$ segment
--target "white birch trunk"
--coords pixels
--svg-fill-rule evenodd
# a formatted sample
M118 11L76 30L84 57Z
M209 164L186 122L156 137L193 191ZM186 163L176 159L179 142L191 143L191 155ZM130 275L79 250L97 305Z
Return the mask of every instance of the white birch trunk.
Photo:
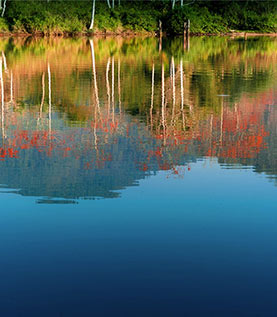
M2 10L1 17L3 17L5 13L6 8L6 4L7 0L4 0L4 2Z
M163 144L166 145L166 130L165 113L165 76L164 63L162 63L162 112L162 117L163 135Z
M183 77L183 63L181 59L180 64L180 77L181 93L181 109L183 112L184 104L184 92Z
M172 97L173 101L172 99L173 104L172 111L172 116L171 123L172 125L175 113L175 103L176 97L175 80L175 65L174 58L172 55L172 64L171 62L172 66Z
M110 109L110 105L111 101L110 90L109 75L110 62L110 58L109 58L107 63L106 70L106 86L107 90L108 104L108 117L109 119Z
M89 29L92 30L94 25L95 10L95 0L93 0L92 10L91 19L91 23Z
M5 72L7 72L8 69L7 66L6 58L4 53L2 50L2 54L3 64Z
M175 7L175 4L176 0L172 0L172 9L176 8Z
M40 108L39 118L43 117L42 116L42 112L45 98L45 73L43 73L42 78L42 96Z
M92 61L92 68L94 80L94 86L95 94L97 109L99 112L100 114L100 105L98 93L98 89L96 75L95 57L94 48L93 40L90 40L91 51Z
M155 71L155 66L153 61L152 68L152 76L151 93L151 97L150 114L150 121L151 131L153 127L153 114L154 98L154 87Z
M112 57L112 120L114 124L115 114L115 104L114 89L115 78L114 73L114 57Z
M5 117L4 100L4 86L3 77L3 73L2 69L3 65L2 56L0 59L0 76L1 94L1 111L2 119L1 117L2 132L2 136L3 140L2 140L4 143L5 133Z
M120 61L120 57L118 57L118 102L119 106L120 118L121 116L121 68L120 70L121 65Z
M185 124L184 107L184 92L183 75L183 62L181 59L180 64L180 78L181 94L181 107L182 119L183 129L185 129Z
M51 89L51 72L49 62L48 63L48 86L49 102L48 116L49 122L49 138L51 137L52 127L52 106Z

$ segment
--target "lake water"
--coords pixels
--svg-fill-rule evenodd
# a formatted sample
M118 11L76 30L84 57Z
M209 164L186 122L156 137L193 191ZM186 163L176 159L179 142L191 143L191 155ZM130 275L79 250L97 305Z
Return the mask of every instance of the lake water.
M23 38L1 39L0 80L1 99L0 198L1 206L0 229L0 316L221 316L277 316L277 310L277 84L277 38L211 38L192 38L185 46L182 39L160 41L154 38L60 39L27 39Z

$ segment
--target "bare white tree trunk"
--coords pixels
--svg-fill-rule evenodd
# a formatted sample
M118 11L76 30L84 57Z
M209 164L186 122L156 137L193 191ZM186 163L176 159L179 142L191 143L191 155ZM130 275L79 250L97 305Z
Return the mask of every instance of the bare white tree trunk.
M183 62L181 59L180 64L180 77L181 93L181 109L183 112L184 104L184 92L183 77Z
M119 107L120 117L121 115L121 77L120 74L121 76L120 72L121 74L120 65L121 67L120 61L120 57L118 57L118 99Z
M153 61L152 68L152 76L151 93L151 98L150 115L150 119L151 131L153 127L153 114L154 98L154 87L155 71L155 66Z
M7 0L4 0L4 2L2 10L1 17L3 17L6 9L6 4Z
M114 73L115 69L114 68L114 55L112 58L112 119L114 124L115 114L115 104L114 89L115 78Z
M162 117L163 135L163 144L166 145L166 130L165 113L165 77L164 62L162 62L162 107L161 111Z
M51 89L51 72L49 62L48 63L48 85L49 101L49 111L48 115L49 123L49 138L51 137L52 127L52 106Z
M5 125L5 120L4 97L4 90L3 73L2 68L3 66L2 57L0 57L0 76L1 94L1 115L2 135L3 141L4 143L5 133L5 128L4 123Z
M111 110L111 101L110 84L109 78L110 62L110 56L107 63L106 72L106 83L107 89L108 105L107 114L107 118L109 121Z
M172 0L172 9L176 8L175 7L176 0Z
M184 107L184 92L183 75L183 62L181 59L180 64L180 78L181 94L181 109L182 117L183 129L185 129L185 124Z
M108 117L109 119L110 109L110 103L111 99L110 94L110 90L109 75L110 62L110 58L109 58L107 63L106 70L106 86L107 90L108 104Z
M172 118L171 123L172 125L173 121L175 113L175 103L176 97L175 80L175 65L174 58L172 55L172 62L171 60L172 70L172 97L173 101L172 112Z
M175 86L175 68L174 57L172 57L172 63L171 61L172 69L172 88L173 104L173 108L175 105L175 89L176 91Z
M92 61L92 68L94 80L94 86L95 94L97 109L100 115L100 105L98 93L98 89L96 75L96 73L95 58L94 47L93 40L90 40L91 51Z
M89 29L92 30L94 25L94 21L95 11L95 0L93 0L92 10L91 19L91 23Z
M6 59L5 54L2 50L2 54L3 64L5 72L7 72L8 71Z
M111 8L110 0L107 0L108 7Z
M42 114L43 107L44 103L45 95L45 73L43 73L42 78L42 97L41 101L40 110L39 118L41 118Z

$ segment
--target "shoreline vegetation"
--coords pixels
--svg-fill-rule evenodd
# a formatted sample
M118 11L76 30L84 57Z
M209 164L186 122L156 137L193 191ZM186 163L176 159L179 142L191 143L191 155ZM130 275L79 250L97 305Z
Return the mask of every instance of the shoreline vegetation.
M0 36L24 36L28 35L47 36L112 35L116 36L155 35L160 34L159 24L161 20L163 35L181 35L184 31L184 22L189 19L191 23L190 31L192 35L223 35L236 36L267 35L277 36L277 1L201 1L172 0L168 1L138 1L110 0L102 1L90 0L86 1L58 0L23 0L19 1L11 0L0 0Z

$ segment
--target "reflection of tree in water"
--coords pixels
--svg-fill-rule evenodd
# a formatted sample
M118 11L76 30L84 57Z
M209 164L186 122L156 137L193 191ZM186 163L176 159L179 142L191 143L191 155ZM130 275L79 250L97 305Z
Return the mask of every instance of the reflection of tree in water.
M1 173L1 183L6 184L11 188L21 188L20 194L27 195L72 198L83 197L117 197L118 193L113 192L136 184L137 180L161 169L165 169L171 158L161 151L160 142L153 140L146 129L139 122L135 123L127 117L123 119L125 126L118 124L117 115L113 126L112 119L99 122L92 121L89 128L69 128L63 132L53 130L50 139L47 131L37 131L15 130L13 136L9 138L5 151L12 149L17 155L12 158L8 155L3 155L3 160L0 165ZM29 123L33 118L25 118ZM184 165L184 159L178 163ZM145 167L143 162L147 162L147 170Z
M112 55L99 60L99 47L90 40L90 62L74 68L70 63L71 72L62 75L50 58L45 62L40 63L38 76L35 68L24 70L24 76L30 71L31 85L21 81L23 74L15 63L18 74L11 68L1 73L2 115L2 135L0 183L5 184L10 188L19 189L20 194L27 195L73 199L77 198L118 197L119 191L128 186L136 185L137 181L160 170L166 170L176 176L190 170L189 163L201 157L217 157L220 163L253 165L258 172L264 171L275 178L277 174L274 161L276 138L276 112L272 106L277 98L269 87L275 82L269 61L275 60L275 54L252 56L246 60L236 58L233 63L226 63L226 55L216 55L198 64L174 57L169 58L162 52L159 60L153 57L141 63L137 62L130 68L129 59ZM60 202L46 198L39 202ZM132 100L134 92L136 105ZM229 57L236 56L232 51ZM81 48L87 50L87 45Z
M159 138L164 140L164 144L185 144L184 152L192 153L196 156L217 157L221 163L236 164L253 165L256 171L261 172L263 171L276 177L275 161L274 157L276 133L274 128L268 123L274 121L274 105L276 101L276 95L273 90L257 93L254 96L245 94L235 103L230 102L228 95L221 95L217 96L221 103L220 109L206 109L203 107L196 107L189 98L184 109L183 107L184 93L183 83L184 79L182 73L183 68L180 62L180 73L181 75L178 93L178 86L174 87L175 80L171 79L170 86L168 90L168 101L172 98L171 107L166 108L166 121L163 108L161 107L154 116L152 107L150 108L149 121L155 138ZM177 94L181 94L179 104L175 105ZM266 156L271 158L271 160L264 160L260 158ZM162 100L165 98L162 91ZM174 74L173 70L170 74ZM260 168L264 165L264 169Z

